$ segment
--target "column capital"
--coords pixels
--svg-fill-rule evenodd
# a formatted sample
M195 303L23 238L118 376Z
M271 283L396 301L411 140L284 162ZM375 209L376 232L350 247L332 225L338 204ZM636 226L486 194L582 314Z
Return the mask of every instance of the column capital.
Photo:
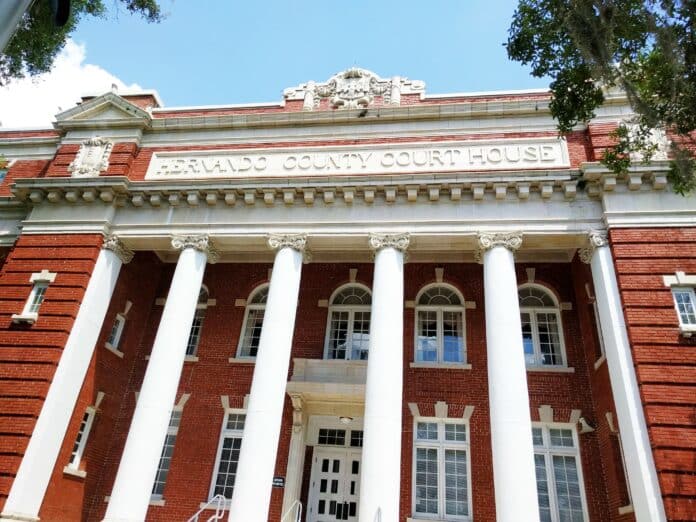
M523 237L523 233L519 232L491 233L486 232L478 234L477 239L479 249L477 255L482 257L483 253L497 246L502 246L513 252L513 253L521 247Z
M596 230L592 230L588 232L588 246L579 250L579 256L582 262L587 264L591 263L592 257L596 249L601 247L608 246L608 236L606 231Z
M188 248L192 248L206 254L209 262L214 264L219 258L219 253L214 248L211 243L209 236L205 235L197 235L185 236L174 236L171 241L172 247L176 250L183 250Z
M371 249L378 251L384 248L393 248L403 253L405 253L409 246L410 240L410 236L408 233L398 234L385 234L371 233L369 236L369 244Z
M124 246L120 239L114 235L109 235L104 238L102 248L114 252L124 264L129 263L132 259L134 255L133 251Z
M270 249L277 250L288 247L304 254L305 252L307 238L305 234L272 234L268 236L267 243Z

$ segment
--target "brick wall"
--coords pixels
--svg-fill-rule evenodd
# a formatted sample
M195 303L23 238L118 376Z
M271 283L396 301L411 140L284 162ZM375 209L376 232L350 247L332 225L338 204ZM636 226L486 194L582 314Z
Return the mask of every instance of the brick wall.
M0 272L0 510L4 504L13 479L25 450L75 317L98 255L102 239L100 235L72 235L68 236L21 236L8 256ZM55 281L49 285L36 323L30 326L12 324L11 315L21 312L32 288L30 281L31 274L46 269L57 274Z
M611 231L610 238L640 390L667 514L670 520L696 520L696 342L680 337L677 317L670 289L664 286L662 276L681 271L696 275L696 228L661 228L657 229L617 229Z

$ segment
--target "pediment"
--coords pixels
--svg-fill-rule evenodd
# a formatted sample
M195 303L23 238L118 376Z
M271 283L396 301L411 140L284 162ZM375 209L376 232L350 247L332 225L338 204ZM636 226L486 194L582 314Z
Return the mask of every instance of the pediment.
M90 127L105 125L127 127L148 127L152 118L149 113L113 92L105 94L91 99L56 115L56 128L63 128Z

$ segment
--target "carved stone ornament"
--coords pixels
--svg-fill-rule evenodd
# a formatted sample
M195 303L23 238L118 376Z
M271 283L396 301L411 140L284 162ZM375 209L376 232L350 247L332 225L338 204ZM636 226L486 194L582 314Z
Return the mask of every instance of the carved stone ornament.
M121 260L125 264L129 263L132 259L134 255L133 251L124 246L118 237L114 235L106 236L103 242L102 248L114 252Z
M113 145L110 141L99 137L93 137L82 142L80 149L74 161L69 165L68 170L75 177L95 177L100 175L100 172L107 171L109 164L109 158Z
M206 235L199 235L195 236L174 236L171 243L173 248L177 250L183 250L187 248L191 248L206 253L209 263L214 264L219 258L219 254L213 247L208 236Z
M652 148L651 160L664 161L669 160L669 152L671 147L671 143L664 129L658 128L652 128L645 141L646 145ZM643 162L645 159L645 154L641 151L633 151L629 153L630 160L635 163ZM633 138L637 137L639 127L635 124L628 124L629 136Z
M390 235L384 234L370 234L369 239L369 244L372 249L376 251L386 248L393 248L403 253L405 253L409 246L410 240L409 234L405 233L403 234Z
M579 257L581 261L587 264L590 264L594 253L597 248L607 246L608 244L608 237L605 231L592 230L588 232L588 240L589 246L579 250Z
M305 234L271 234L267 240L269 248L273 250L277 250L288 247L304 254L305 252L307 238Z
M401 94L423 93L426 85L421 81L414 81L396 76L390 79L383 79L370 71L358 68L350 68L331 77L328 81L321 83L310 81L293 88L289 88L284 91L284 99L289 100L303 100L303 109L309 111L318 109L321 99L328 98L332 108L338 109L342 108L347 109L366 108L373 102L374 96L381 95L385 105L400 106Z
M510 233L480 233L478 236L478 241L479 249L484 252L496 246L502 246L514 252L520 248L522 243L522 233L518 232L512 232Z

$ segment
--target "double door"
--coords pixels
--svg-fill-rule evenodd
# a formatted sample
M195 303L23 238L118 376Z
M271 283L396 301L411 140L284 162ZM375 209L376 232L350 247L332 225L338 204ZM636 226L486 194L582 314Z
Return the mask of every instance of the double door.
M361 459L361 449L348 449L326 448L316 446L314 453L307 516L307 522L333 522L337 520L352 521L357 522Z

